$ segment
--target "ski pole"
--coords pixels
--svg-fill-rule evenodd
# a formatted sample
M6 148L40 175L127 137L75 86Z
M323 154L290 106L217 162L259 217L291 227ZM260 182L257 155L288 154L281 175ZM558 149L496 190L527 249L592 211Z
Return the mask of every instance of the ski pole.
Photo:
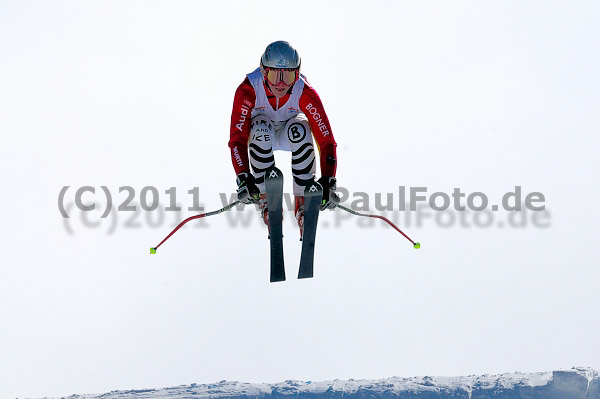
M389 220L383 216L371 214L364 214L338 204L337 207L345 211L355 215L366 217L370 217L380 219L386 222L401 234L412 243L415 249L420 249L420 242L415 242L409 237L400 229Z
M188 222L192 220L201 218L214 215L221 213L230 209L236 205L241 202L238 200L218 210L197 215L188 218L184 220L174 229L156 246L150 248L150 254L156 254L156 250L170 237L181 227Z

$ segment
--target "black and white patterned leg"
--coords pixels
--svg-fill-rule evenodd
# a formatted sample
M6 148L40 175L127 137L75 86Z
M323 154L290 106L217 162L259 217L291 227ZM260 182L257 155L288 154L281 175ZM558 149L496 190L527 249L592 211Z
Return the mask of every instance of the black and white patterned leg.
M255 181L261 192L265 193L265 187L264 174L267 169L275 165L275 160L273 154L273 143L274 135L273 122L263 116L260 115L253 118L251 122L251 128L249 144L249 158L253 173L255 177Z

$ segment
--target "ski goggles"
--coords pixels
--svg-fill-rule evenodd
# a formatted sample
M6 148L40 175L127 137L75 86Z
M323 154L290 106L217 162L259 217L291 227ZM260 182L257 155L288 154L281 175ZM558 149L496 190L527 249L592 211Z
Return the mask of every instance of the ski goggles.
M277 86L282 85L286 85L288 86L294 84L298 78L299 74L299 69L288 69L270 68L264 67L264 74L267 81L273 85Z

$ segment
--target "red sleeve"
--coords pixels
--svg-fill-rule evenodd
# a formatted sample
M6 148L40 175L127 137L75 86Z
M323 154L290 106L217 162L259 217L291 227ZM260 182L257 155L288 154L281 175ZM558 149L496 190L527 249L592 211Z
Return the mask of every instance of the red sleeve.
M305 81L304 89L299 101L300 107L303 113L307 116L311 130L319 148L321 172L322 176L329 176L334 177L336 173L337 162L336 153L336 144L329 121L319 96L315 90Z
M256 96L253 88L247 77L237 89L234 98L233 108L231 117L230 138L228 145L231 150L232 163L236 174L244 172L250 172L247 146L250 133L251 111L255 104Z

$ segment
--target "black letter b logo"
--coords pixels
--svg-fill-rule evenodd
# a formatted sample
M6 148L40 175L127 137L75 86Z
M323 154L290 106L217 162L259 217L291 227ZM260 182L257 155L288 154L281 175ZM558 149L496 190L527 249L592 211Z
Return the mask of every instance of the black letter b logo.
M305 128L302 124L298 123L293 123L288 129L288 137L291 143L298 143L302 141L303 141L306 136L306 132Z

